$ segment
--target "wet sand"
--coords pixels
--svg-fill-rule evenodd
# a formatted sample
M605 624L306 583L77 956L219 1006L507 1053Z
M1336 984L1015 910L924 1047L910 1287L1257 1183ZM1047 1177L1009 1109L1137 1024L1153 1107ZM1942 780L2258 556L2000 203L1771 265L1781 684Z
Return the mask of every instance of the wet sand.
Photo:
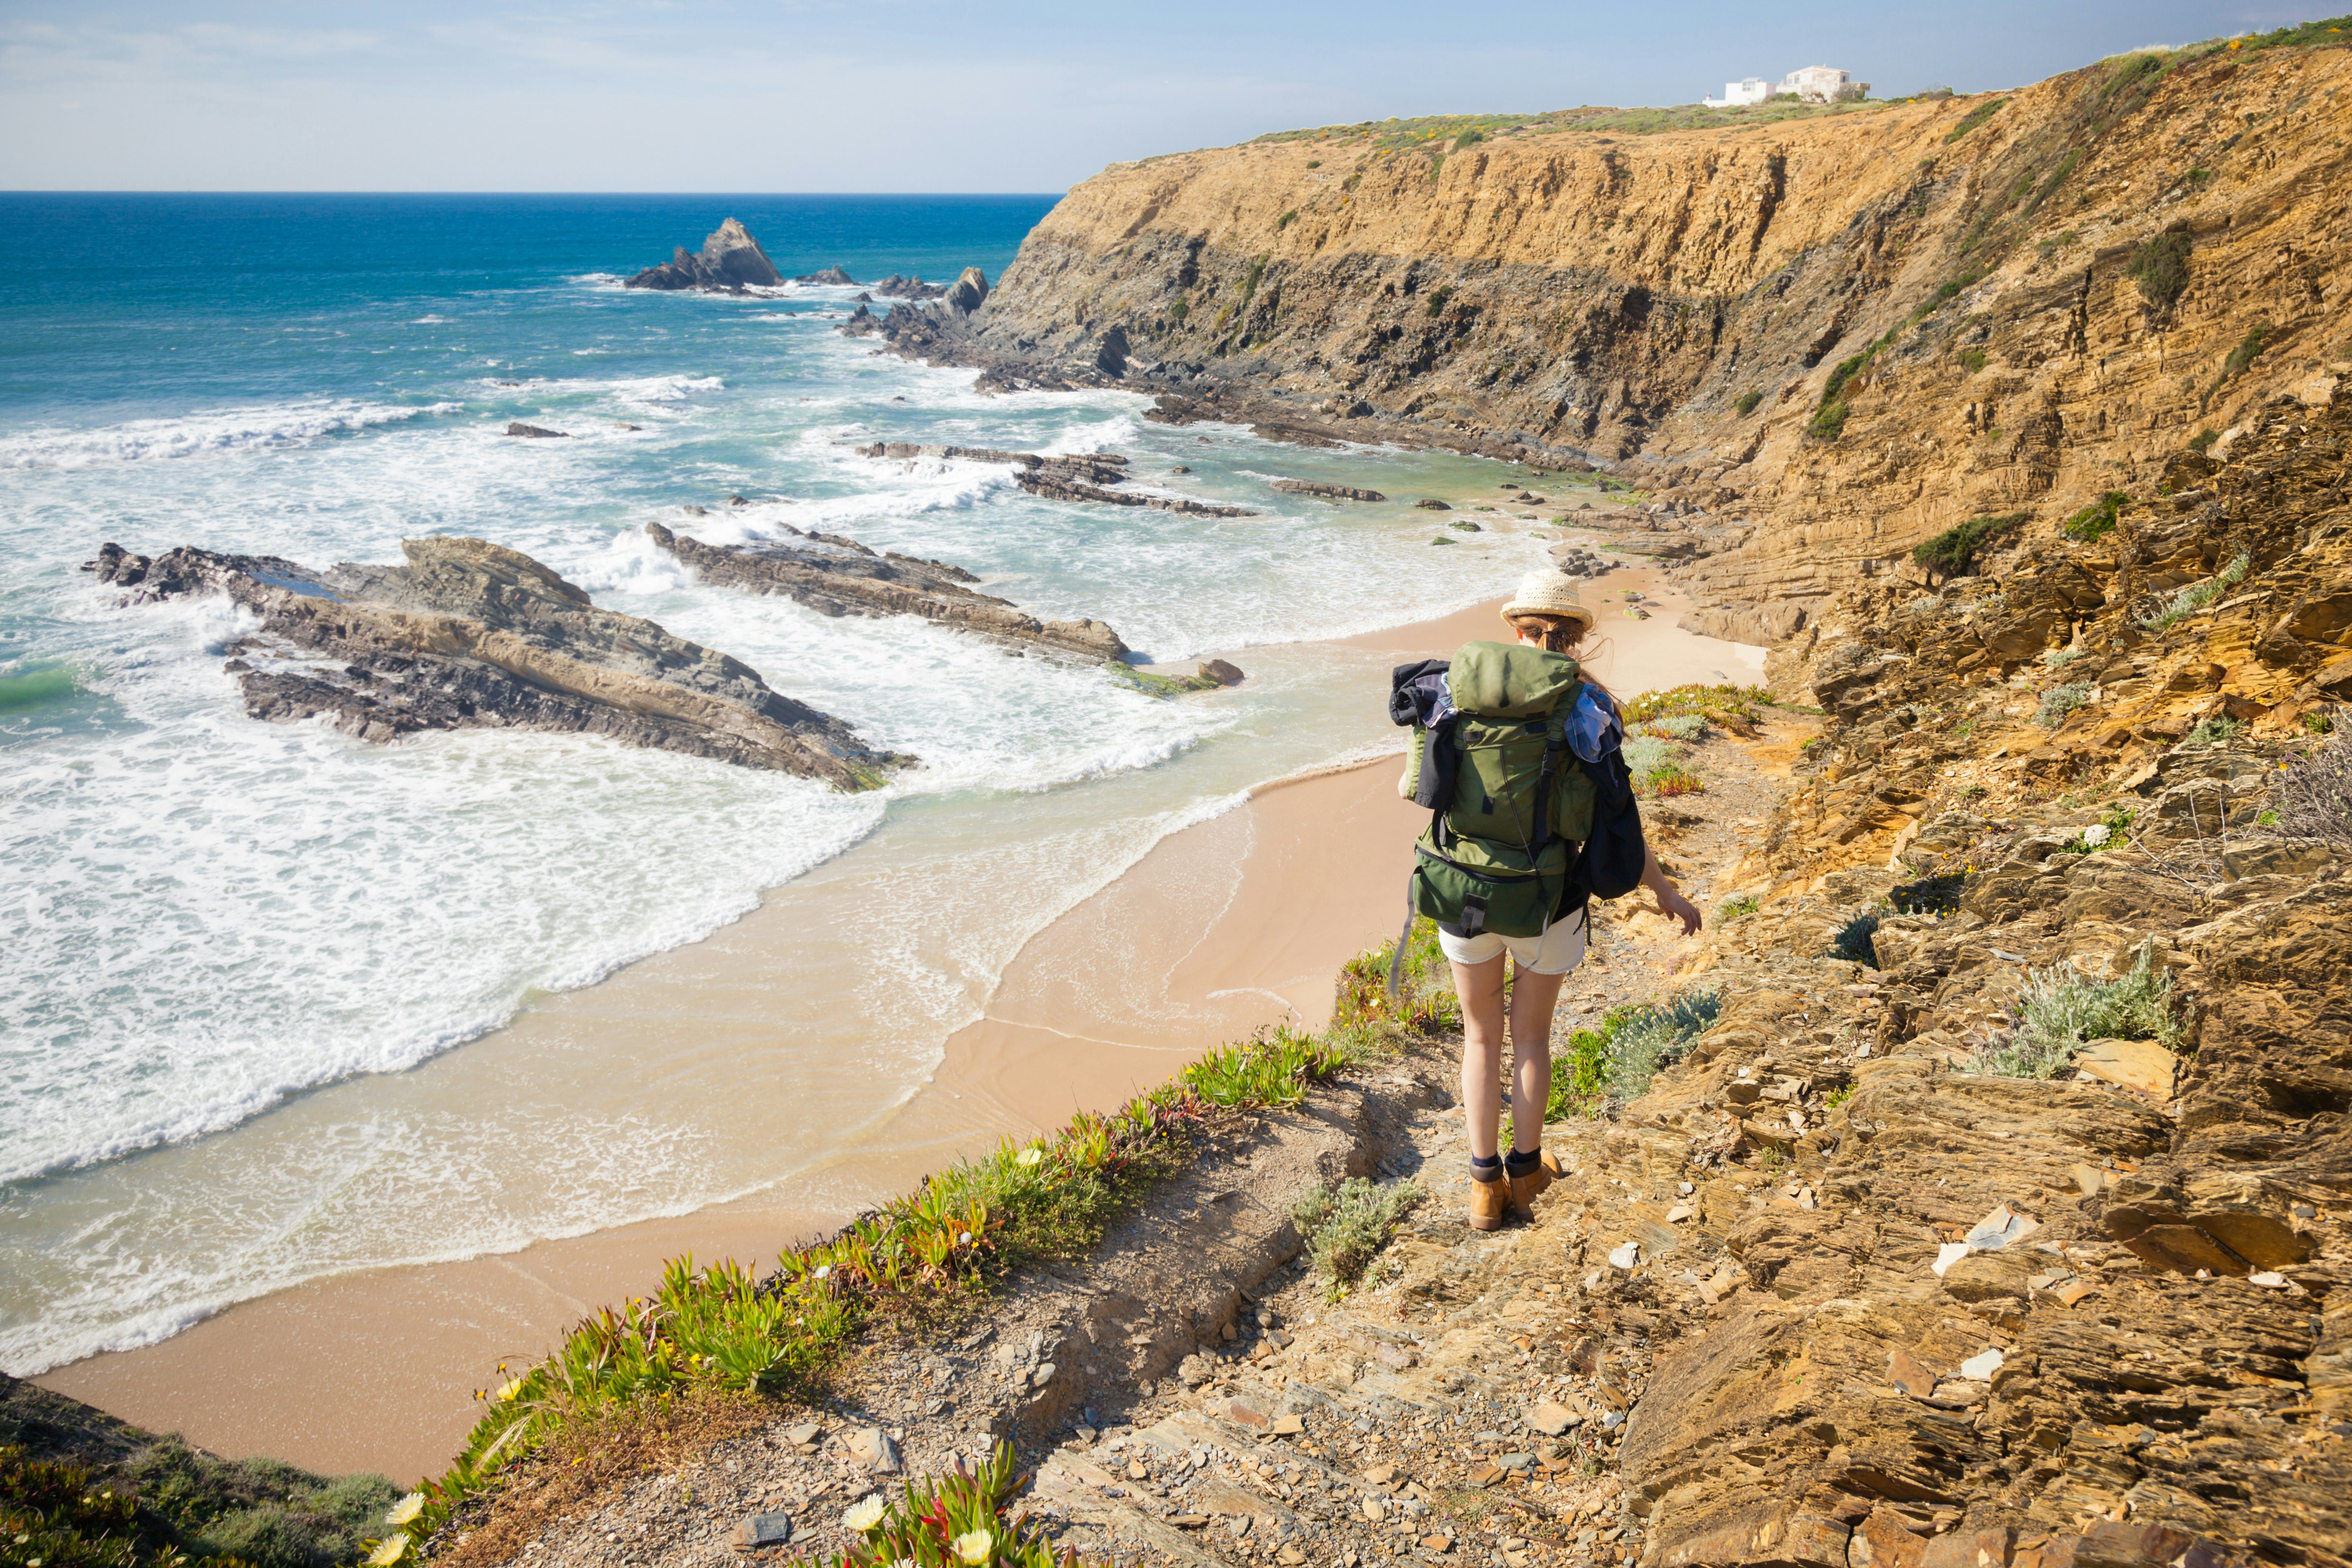
M764 1260L956 1158L1121 1100L1205 1050L1284 1019L1314 1028L1328 1017L1335 971L1351 955L1395 933L1412 837L1426 818L1395 795L1396 759L1261 784L1236 808L1168 836L1118 877L1031 936L1000 977L976 1021L954 1033L929 1082L872 1125L851 1129L809 1175L688 1214L450 1263L378 1269L300 1285L227 1309L158 1345L84 1360L37 1380L127 1419L229 1455L267 1454L320 1470L380 1469L404 1483L444 1468L475 1417L472 1390L493 1383L497 1362L531 1360L584 1312L649 1288L663 1260L684 1253ZM466 1051L498 1051L554 1026L648 1037L690 1033L705 1054L753 1053L774 1024L773 952L811 934L760 912L719 933L552 1002ZM1606 640L1592 670L1621 694L1687 681L1756 680L1761 654L1673 630L1682 601L1647 571L1624 571L1587 585ZM1344 640L1349 657L1392 662L1441 655L1500 627L1492 604L1441 620ZM1664 600L1654 620L1622 618L1627 588Z

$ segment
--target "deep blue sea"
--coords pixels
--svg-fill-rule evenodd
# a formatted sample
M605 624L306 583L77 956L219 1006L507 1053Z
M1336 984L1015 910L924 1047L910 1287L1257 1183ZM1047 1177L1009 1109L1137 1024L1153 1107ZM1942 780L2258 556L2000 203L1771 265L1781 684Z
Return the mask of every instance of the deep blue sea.
M722 543L791 523L962 565L1038 615L1099 616L1155 658L1291 643L1412 621L1500 594L1538 547L1502 528L1440 551L1407 502L1343 509L1272 493L1269 477L1379 478L1430 494L1486 482L1473 460L1272 448L1237 430L1153 426L1125 393L978 396L969 374L910 365L836 333L856 289L790 287L747 298L625 290L620 279L738 216L787 275L840 264L858 279L1003 270L1055 197L107 195L0 195L0 1366L17 1373L165 1333L226 1301L321 1273L516 1245L752 1191L824 1140L823 1126L736 1138L698 1093L614 1110L636 1131L607 1136L564 1094L402 1102L397 1086L541 997L702 936L893 825L919 825L961 869L908 847L873 877L913 912L877 929L889 984L867 994L844 976L828 1061L851 1049L883 1104L908 1091L1018 943L1167 830L1246 784L1375 739L1376 706L1272 673L1225 697L1171 703L924 625L845 619L697 584L643 539L655 518ZM396 560L404 536L479 535L542 559L597 599L751 662L773 684L925 764L875 795L576 737L467 731L374 748L325 729L252 721L220 666L239 618L216 601L125 608L78 568L107 540L149 553L182 543L331 563ZM1250 505L1260 516L1220 521L1036 500L986 464L873 462L851 447L878 438L1132 455L1139 484ZM514 419L568 431L568 441L508 439ZM831 992L791 1003L816 1017Z

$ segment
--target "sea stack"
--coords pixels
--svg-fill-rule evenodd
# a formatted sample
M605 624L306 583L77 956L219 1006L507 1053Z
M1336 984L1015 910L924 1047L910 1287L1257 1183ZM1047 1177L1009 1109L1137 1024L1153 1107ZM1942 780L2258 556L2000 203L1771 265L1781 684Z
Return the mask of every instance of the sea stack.
M756 240L737 218L729 216L706 239L698 254L677 247L672 261L645 269L627 280L626 288L665 290L689 289L742 294L751 287L778 287L785 280Z

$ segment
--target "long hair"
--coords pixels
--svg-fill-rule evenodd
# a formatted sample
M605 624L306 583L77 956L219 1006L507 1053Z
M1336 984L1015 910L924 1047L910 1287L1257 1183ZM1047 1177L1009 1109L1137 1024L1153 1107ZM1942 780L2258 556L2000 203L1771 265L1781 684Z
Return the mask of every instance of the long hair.
M1586 660L1597 650L1587 650L1583 644L1592 629L1580 618L1536 614L1524 614L1507 617L1507 624L1523 635L1532 635L1547 651L1579 658L1580 679L1613 698L1614 694L1585 668Z

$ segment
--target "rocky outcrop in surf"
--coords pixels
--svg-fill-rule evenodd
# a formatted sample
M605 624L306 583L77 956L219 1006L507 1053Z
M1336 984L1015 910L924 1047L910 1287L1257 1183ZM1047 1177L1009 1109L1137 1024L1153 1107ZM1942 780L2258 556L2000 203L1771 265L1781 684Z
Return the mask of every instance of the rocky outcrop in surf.
M672 261L645 269L625 281L628 288L664 290L694 290L742 293L751 287L775 287L785 280L756 240L738 219L730 216L707 237L698 254L677 247Z
M321 573L278 557L225 554L184 545L150 559L109 542L85 568L137 604L200 594L222 594L259 617L260 626L231 645L226 668L238 679L251 715L278 722L321 719L363 740L385 743L425 730L504 728L598 734L619 742L818 778L844 789L872 788L914 758L868 748L846 724L772 689L751 668L640 618L596 608L586 593L526 555L478 539L439 537L403 541L404 565L340 564Z
M1080 658L1091 663L1124 659L1130 651L1109 626L1095 619L1041 621L1004 600L976 592L977 576L952 564L874 551L852 539L785 528L788 539L735 545L713 545L681 535L657 522L646 525L649 540L695 570L705 580L763 594L783 595L831 616L913 615L1023 648Z
M1348 500L1368 501L1383 501L1388 499L1383 493L1373 489L1315 481L1278 479L1271 481L1271 488L1281 492L1329 500Z
M862 457L900 458L934 458L990 462L1015 466L1015 482L1024 490L1046 499L1126 506L1218 518L1253 517L1260 514L1243 508L1222 506L1184 498L1106 489L1103 486L1125 483L1129 458L1117 454L1083 454L1050 458L1032 453L898 442L875 443L856 448Z

